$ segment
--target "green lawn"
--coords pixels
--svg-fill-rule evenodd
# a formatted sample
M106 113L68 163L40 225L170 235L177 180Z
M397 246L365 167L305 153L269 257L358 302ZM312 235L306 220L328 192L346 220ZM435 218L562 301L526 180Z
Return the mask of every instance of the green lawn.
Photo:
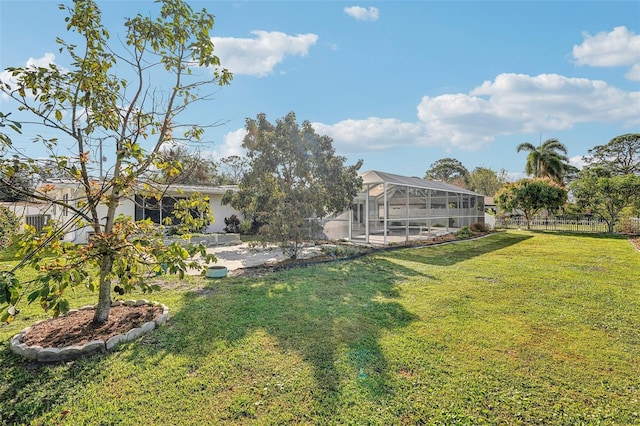
M259 278L231 278L207 283L200 277L181 282L174 280L152 298L170 306L172 316L165 326L138 341L120 346L115 352L57 365L40 366L16 357L8 350L9 337L42 316L37 306L23 306L23 315L12 324L0 326L0 423L37 424L402 424L519 424L556 425L601 424L621 425L640 424L640 254L625 239L599 235L581 235L508 231L477 240L434 247L388 251L354 260L282 272ZM77 294L77 305L88 303L90 295Z

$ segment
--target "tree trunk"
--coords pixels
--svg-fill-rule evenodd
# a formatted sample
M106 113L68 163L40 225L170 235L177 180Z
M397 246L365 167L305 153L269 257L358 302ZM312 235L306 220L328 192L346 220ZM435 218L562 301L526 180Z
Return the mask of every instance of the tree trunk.
M93 320L93 325L100 325L105 323L108 319L111 306L111 281L106 278L111 271L113 263L113 254L108 254L103 257L101 264L100 272L99 297Z

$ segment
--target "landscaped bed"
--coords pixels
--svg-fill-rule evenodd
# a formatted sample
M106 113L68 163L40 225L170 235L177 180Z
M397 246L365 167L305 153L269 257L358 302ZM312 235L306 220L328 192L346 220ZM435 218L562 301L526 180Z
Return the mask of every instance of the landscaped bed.
M640 254L623 238L611 236L518 232L511 231L472 241L429 247L377 252L357 259L278 271L254 277L228 277L221 281L192 276L183 281L163 276L165 290L153 294L153 299L170 307L170 321L139 340L121 344L110 353L45 366L14 355L8 349L10 337L44 316L38 305L25 305L14 323L0 326L0 423L35 424L493 424L637 424L639 420L640 332ZM71 306L90 304L95 296L79 291Z

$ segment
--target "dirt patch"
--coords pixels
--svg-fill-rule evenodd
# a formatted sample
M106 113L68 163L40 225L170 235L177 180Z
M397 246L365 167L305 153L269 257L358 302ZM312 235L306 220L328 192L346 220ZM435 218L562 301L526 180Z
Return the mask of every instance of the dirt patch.
M111 307L108 321L104 324L96 327L92 323L94 310L82 310L69 313L63 316L36 324L23 337L22 342L29 346L40 346L44 348L60 348L73 345L82 345L94 340L106 341L111 337L121 334L125 334L130 330L140 326L159 317L163 311L162 307L146 305L140 306L122 306Z
M630 243L638 250L640 251L640 237L636 237L632 238L629 238Z
M229 276L254 277L260 277L271 273L296 268L300 268L325 263L348 260L365 255L374 251L374 249L363 249L357 254L346 257L340 257L328 255L320 255L308 258L300 259L288 259L275 263L267 264L239 269L229 272Z

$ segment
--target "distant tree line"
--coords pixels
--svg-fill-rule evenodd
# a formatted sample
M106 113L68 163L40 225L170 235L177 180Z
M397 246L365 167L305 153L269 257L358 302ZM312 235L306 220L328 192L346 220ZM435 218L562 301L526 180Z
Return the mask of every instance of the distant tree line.
M477 167L471 173L458 159L444 158L433 162L425 174L425 179L450 183L489 196L495 196L495 201L503 212L519 212L529 221L542 210L550 214L592 215L607 223L609 232L614 232L617 224L629 217L637 217L640 213L640 134L632 133L615 137L607 144L594 146L583 159L585 165L581 170L569 163L567 147L557 139L548 139L537 146L527 141L516 146L516 152L527 152L524 170L529 177L513 182L508 182L506 171L497 172L489 168ZM638 229L623 229L628 232L638 232Z

